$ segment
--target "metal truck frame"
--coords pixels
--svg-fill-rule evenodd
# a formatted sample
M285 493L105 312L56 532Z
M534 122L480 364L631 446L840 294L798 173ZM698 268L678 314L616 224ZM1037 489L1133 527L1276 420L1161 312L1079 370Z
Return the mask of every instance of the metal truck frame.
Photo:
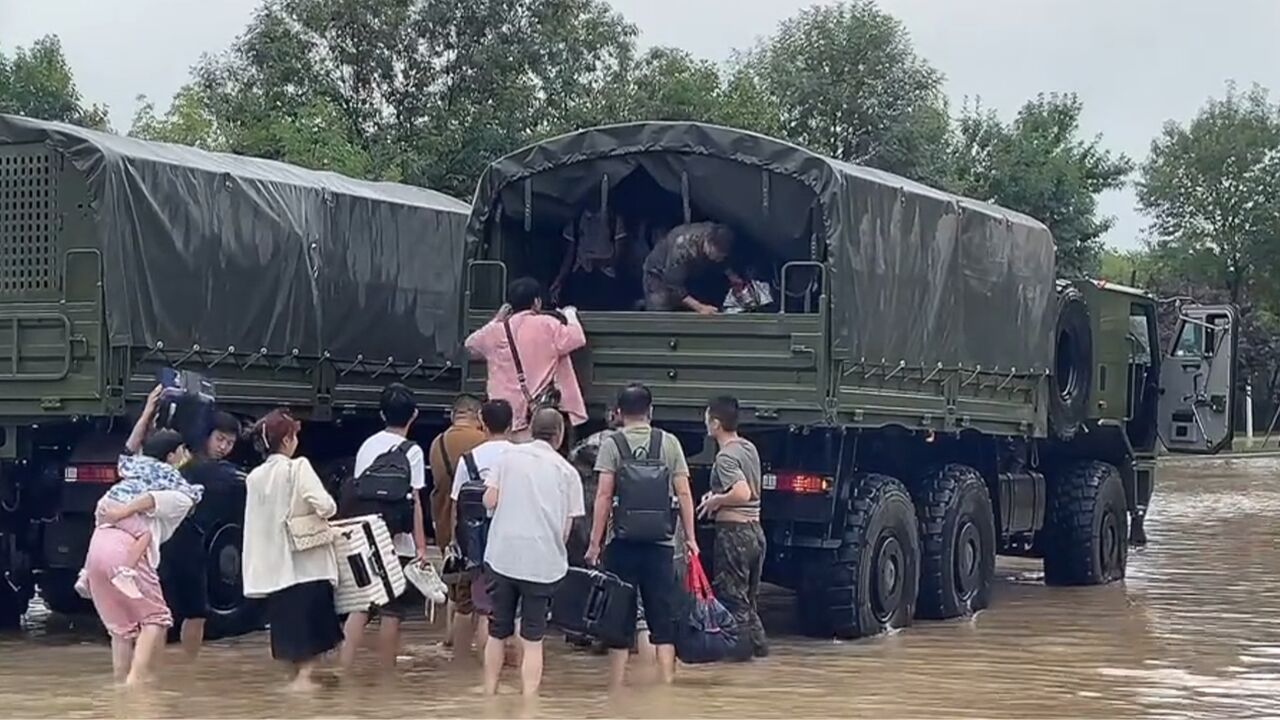
M196 370L214 381L219 407L249 419L284 405L308 420L303 450L337 476L363 436L377 427L377 394L391 380L404 382L416 390L425 410L419 431L427 437L457 393L461 377L452 350L458 345L461 262L468 205L430 190L386 183L366 182L278 163L141 140L0 114L0 626L15 626L37 588L51 610L71 614L92 610L71 588L88 546L93 507L115 476L115 456L160 367ZM241 486L209 489L195 516L205 531L211 604L208 631L213 637L257 628L256 608L242 597L239 544L245 492Z
M1232 436L1236 314L1230 307L1185 309L1172 355L1157 350L1156 299L1138 290L1093 281L1055 282L1052 237L1041 223L1012 211L949 194L879 171L843 163L761 135L698 123L636 123L587 130L539 142L492 163L480 180L472 212L465 316L468 331L483 325L501 302L507 279L546 268L547 243L584 208L613 210L626 204L627 183L642 174L649 195L629 207L678 207L673 222L708 219L723 222L772 253L781 269L775 287L783 302L777 313L705 316L688 313L582 311L589 346L574 360L593 417L601 417L623 384L644 381L656 395L655 422L701 452L691 461L704 476L714 448L703 447L702 412L710 396L734 394L746 412L744 433L758 445L765 468L762 516L768 539L765 580L796 590L800 627L813 635L855 638L909 625L915 617L948 619L988 606L997 552L1042 556L1048 583L1094 585L1124 578L1129 542L1143 540L1142 524L1155 484L1157 449L1209 453L1228 446ZM472 363L465 378L471 390L483 390L483 367Z

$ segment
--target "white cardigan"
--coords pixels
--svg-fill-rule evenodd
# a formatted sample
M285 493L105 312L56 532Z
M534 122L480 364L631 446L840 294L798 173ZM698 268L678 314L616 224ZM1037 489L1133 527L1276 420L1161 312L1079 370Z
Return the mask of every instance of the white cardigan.
M297 584L325 580L337 586L338 570L335 549L330 545L299 552L292 551L286 525L291 510L294 464L299 485L298 500L292 512L298 515L313 512L327 519L337 512L336 503L326 490L308 460L304 458L291 459L283 455L273 454L261 465L253 470L246 478L247 491L243 540L243 576L244 594L249 597L262 597Z

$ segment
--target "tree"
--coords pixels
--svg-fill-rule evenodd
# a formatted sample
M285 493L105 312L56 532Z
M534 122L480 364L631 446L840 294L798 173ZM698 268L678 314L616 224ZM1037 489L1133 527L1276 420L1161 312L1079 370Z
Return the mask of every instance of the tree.
M108 128L107 108L97 105L84 106L79 92L57 36L47 35L37 40L28 48L17 47L10 58L0 52L0 112L21 115L33 118L63 122L100 129Z
M1256 86L1242 95L1229 85L1224 99L1212 99L1186 126L1170 121L1152 143L1150 155L1142 167L1138 190L1140 207L1152 220L1153 250L1169 264L1192 273L1205 284L1225 288L1232 303L1246 302L1257 292L1266 293L1273 302L1278 296L1274 269L1280 258L1280 107L1271 103L1265 90Z
M846 3L811 8L782 23L777 33L743 58L742 69L769 98L777 116L776 126L783 138L841 160L874 166L927 181L935 178L948 128L948 116L942 88L943 76L915 54L904 26L869 0L856 0Z
M1057 243L1058 274L1062 276L1079 276L1097 271L1102 249L1100 238L1114 225L1114 218L1097 216L1097 196L1104 191L1122 187L1133 166L1128 158L1103 149L1100 136L1085 141L1078 136L1082 104L1075 95L1043 94L1025 104L1012 122L1007 124L978 104L966 108L956 123L946 185L957 193L989 201L1029 215L1047 224Z
M601 120L606 111L597 100L633 58L635 29L599 0L268 0L229 52L203 60L187 93L199 109L193 116L185 108L165 114L168 129L191 128L182 118L202 118L194 126L218 135L197 144L224 146L227 150L424 185L462 196L469 195L484 164L535 138ZM145 117L135 131L148 135L157 126Z

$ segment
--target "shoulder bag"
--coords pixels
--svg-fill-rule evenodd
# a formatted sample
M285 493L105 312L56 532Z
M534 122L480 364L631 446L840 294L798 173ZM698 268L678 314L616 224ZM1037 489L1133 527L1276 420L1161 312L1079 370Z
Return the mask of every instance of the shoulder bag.
M537 410L545 407L559 408L562 398L561 393L554 380L554 372L546 387L541 389L535 394L530 390L510 322L510 318L504 318L503 324L521 392L526 402L525 423L529 422Z
M291 485L290 500L285 522L291 547L296 553L332 544L336 538L336 534L328 521L312 511L305 514L293 515L294 509L298 504L306 502L301 498L298 468L300 461L293 458L290 462L289 474Z

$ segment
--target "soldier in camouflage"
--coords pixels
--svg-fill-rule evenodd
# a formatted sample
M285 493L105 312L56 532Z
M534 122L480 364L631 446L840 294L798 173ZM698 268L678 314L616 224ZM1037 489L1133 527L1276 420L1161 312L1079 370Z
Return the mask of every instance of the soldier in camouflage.
M725 396L710 401L705 417L708 434L716 440L719 448L711 474L711 488L699 506L700 517L714 517L716 534L712 583L715 594L734 616L741 641L740 651L734 659L744 660L768 655L767 641L758 611L758 599L766 545L765 537L760 521L761 464L756 446L738 434L739 412L737 399Z
M674 311L683 308L702 314L714 314L718 312L717 306L704 303L690 293L689 284L701 275L711 272L723 272L735 288L743 285L742 279L725 265L734 244L734 235L731 229L721 224L705 222L677 226L657 243L644 262L644 288L646 309L650 311Z

